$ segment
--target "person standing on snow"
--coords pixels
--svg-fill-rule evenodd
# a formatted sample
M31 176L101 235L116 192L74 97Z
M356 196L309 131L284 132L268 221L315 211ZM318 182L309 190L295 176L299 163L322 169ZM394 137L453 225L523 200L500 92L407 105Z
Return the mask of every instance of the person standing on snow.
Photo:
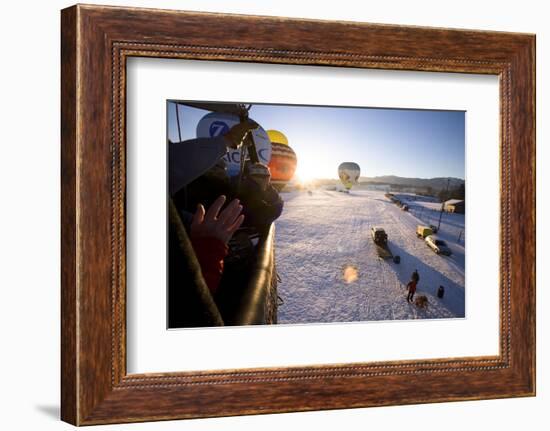
M417 270L418 269L415 269L411 276L411 280L407 285L408 290L407 301L412 303L414 295L416 291L417 286L419 279L419 274Z
M411 280L407 285L408 290L407 301L412 303L415 292L416 292L417 282L413 280Z

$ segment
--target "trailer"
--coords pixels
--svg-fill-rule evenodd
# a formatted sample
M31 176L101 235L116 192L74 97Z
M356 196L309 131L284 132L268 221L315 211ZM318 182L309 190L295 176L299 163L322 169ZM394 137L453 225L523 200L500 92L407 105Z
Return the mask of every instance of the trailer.
M387 244L388 243L383 244L379 244L375 242L376 248L377 253L380 258L385 259L392 259L393 255Z

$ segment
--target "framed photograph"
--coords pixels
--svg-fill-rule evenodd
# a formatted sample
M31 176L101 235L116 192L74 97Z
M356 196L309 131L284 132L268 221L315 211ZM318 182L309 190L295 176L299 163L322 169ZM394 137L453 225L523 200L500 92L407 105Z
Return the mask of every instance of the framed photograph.
M61 417L73 425L84 425L526 396L535 395L535 35L82 5L62 10L61 42L62 54L62 346Z

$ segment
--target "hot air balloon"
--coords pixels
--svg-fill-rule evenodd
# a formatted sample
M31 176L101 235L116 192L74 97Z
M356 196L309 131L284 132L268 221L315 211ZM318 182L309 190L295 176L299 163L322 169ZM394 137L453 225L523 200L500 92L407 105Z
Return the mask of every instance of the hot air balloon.
M197 126L197 137L214 137L226 133L232 127L240 122L239 116L229 112L211 112L203 117L199 122ZM252 134L260 162L264 164L268 164L271 158L271 142L265 130L258 124L258 128L252 132ZM232 177L238 175L240 171L241 153L241 149L229 149L224 157L226 163L228 175Z
M274 142L285 145L288 145L288 140L286 136L282 133L276 130L268 130L267 132L269 137L272 142Z
M297 163L297 158L295 153L289 145L286 136L280 132L275 130L268 130L267 133L272 144L271 158L268 164L271 172L271 184L279 191L281 191L294 175Z
M346 189L346 190L350 190L353 185L357 184L357 181L360 175L360 168L358 164L353 162L344 162L339 165L338 170L338 174L341 181Z

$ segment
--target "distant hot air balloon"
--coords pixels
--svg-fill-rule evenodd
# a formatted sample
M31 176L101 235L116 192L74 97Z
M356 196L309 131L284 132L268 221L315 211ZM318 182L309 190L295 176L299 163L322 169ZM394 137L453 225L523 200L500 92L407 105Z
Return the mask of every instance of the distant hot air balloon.
M346 189L349 190L351 189L353 185L357 184L357 181L360 175L360 168L358 164L353 162L344 162L339 165L338 170L338 174L341 181Z
M280 132L275 130L268 130L267 133L272 145L271 159L268 164L271 172L271 181L274 187L279 191L281 191L294 175L297 163L297 158L295 153L289 145L286 136Z

